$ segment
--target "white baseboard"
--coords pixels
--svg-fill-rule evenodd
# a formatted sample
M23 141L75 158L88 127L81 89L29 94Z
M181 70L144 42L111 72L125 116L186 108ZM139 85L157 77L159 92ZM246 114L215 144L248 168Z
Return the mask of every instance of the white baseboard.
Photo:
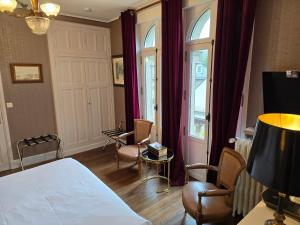
M26 166L38 163L45 161L52 160L50 159L55 159L56 155L56 151L51 151L46 153L35 155L28 157L24 158L23 161L23 165ZM20 167L20 160L18 159L11 161L11 169L15 169Z
M41 154L31 156L23 159L23 165L26 166L34 164L39 163L53 159L57 158L56 157L56 151L57 150ZM105 141L101 141L101 142L96 143L71 149L67 150L63 150L64 156L70 156L79 153L91 150L103 146L105 143ZM15 169L20 167L20 163L19 159L18 159L11 161L10 166L10 168L9 167L9 165L7 165L7 168L2 168L2 166L0 167L0 171L7 170L7 169ZM3 167L5 166L4 164Z
M62 151L64 151L64 156L68 156L76 154L90 150L101 147L102 146L104 146L105 142L106 141L101 141L97 143L95 143L88 145L77 147L70 149L66 149L66 148Z
M9 163L5 163L1 165L0 166L0 171L3 171L11 169L10 168L10 164Z

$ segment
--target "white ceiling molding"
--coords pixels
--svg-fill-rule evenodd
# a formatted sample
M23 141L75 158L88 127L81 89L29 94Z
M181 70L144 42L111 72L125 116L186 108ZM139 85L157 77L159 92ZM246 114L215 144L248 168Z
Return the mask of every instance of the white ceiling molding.
M92 20L102 22L110 22L118 18L119 18L121 12L125 10L130 8L135 9L141 8L156 1L157 0L84 0L86 1L78 0L52 0L51 2L59 4L61 7L61 11L60 15L70 16L75 17ZM30 5L30 0L19 0L25 3L29 3ZM86 8L90 8L91 10L90 12L83 10ZM48 0L40 0L40 4L41 3Z

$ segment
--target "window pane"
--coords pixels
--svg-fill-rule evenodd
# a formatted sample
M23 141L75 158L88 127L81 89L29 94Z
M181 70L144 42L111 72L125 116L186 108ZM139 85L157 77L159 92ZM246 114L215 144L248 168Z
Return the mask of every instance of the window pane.
M145 56L144 60L144 64L145 84L145 119L146 119L155 123L155 115L156 95L156 59L155 55L150 55L152 56Z
M193 41L193 40L197 40L206 38L210 37L210 10L208 10L203 14L202 14L200 18L197 21L194 26L192 31L190 40Z
M153 25L149 30L147 33L144 43L144 48L148 48L155 47L155 25Z
M189 134L196 137L201 139L205 139L205 123L206 101L206 89L207 83L208 61L208 49L203 49L201 50L196 50L191 52L190 59L190 101L190 106L189 129Z

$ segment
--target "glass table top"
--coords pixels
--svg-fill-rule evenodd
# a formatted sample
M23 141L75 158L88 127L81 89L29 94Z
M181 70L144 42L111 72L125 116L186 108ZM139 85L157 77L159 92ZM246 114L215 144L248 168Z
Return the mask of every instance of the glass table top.
M167 155L168 156L158 157L149 152L147 148L146 150L143 151L141 155L142 159L147 161L162 162L171 161L173 159L174 155L173 151L169 149L168 148Z

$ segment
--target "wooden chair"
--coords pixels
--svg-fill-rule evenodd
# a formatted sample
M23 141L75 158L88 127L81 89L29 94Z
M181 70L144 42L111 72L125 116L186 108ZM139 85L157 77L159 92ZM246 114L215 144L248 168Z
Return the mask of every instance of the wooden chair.
M119 166L120 160L121 160L129 162L134 161L135 163L134 165L138 164L139 175L141 175L141 161L140 156L141 152L147 148L147 144L149 144L150 140L150 136L151 130L153 123L150 121L139 119L135 119L134 122L134 131L128 132L130 133L125 133L119 136L118 136L117 140L126 138L127 137L131 135L134 135L134 144L132 145L128 145L122 146L119 141L115 142L117 143L116 151L117 159L117 167L119 170Z
M196 219L197 225L205 223L215 223L227 221L232 214L233 198L236 183L239 176L242 171L246 167L246 163L243 157L237 152L229 148L224 148L220 158L219 166L217 167L209 165L200 164L186 165L186 178L188 178L188 170L193 169L206 169L216 171L218 171L216 187L214 184L210 183L195 181L189 182L183 187L182 200L186 212Z

